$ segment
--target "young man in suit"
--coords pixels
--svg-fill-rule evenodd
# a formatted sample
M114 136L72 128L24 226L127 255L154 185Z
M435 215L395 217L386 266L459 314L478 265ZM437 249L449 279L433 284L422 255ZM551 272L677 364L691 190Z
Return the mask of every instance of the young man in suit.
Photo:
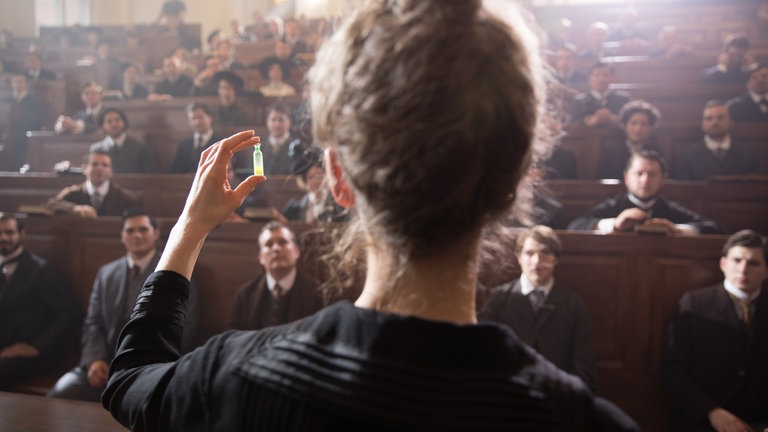
M81 317L76 301L64 280L46 260L26 250L24 244L26 234L23 221L10 214L0 212L0 390L5 390L15 383L53 367L60 359L68 341L72 341Z
M768 274L768 244L763 236L753 230L742 230L729 237L723 248L719 266L725 277L720 284L687 292L681 298L669 329L662 366L664 383L671 405L669 409L669 430L680 431L730 430L761 431L768 427L768 360L768 296L762 293Z
M587 213L569 223L568 230L597 230L604 233L621 232L628 232L639 229L660 230L672 234L718 234L724 232L714 221L707 219L672 201L667 200L659 195L667 174L666 160L657 152L652 150L641 150L631 155L624 172L624 181L627 192L606 200L590 209Z
M604 63L595 63L589 71L589 90L576 96L573 103L571 113L571 122L580 123L590 126L605 126L618 124L617 115L625 104L630 101L631 97L628 93L611 89L610 86L613 82L613 69L611 65Z
M12 157L3 163L11 163L10 170L16 171L27 162L27 131L41 130L45 124L46 115L49 108L44 101L29 91L29 79L26 75L19 73L13 75L11 80L13 96L10 106L10 114L7 133L7 139L12 150Z
M89 152L83 167L83 173L86 179L84 183L76 184L65 188L47 202L47 208L58 214L66 214L89 218L95 218L101 216L120 216L126 209L139 206L139 202L132 194L110 180L113 174L110 154L104 149L96 148Z
M109 365L115 352L118 336L130 317L139 292L146 278L154 271L161 254L156 245L160 235L157 221L143 210L129 209L122 215L121 240L127 254L101 267L96 275L89 301L88 310L82 330L82 351L80 365L63 375L49 392L48 397L94 401L99 401L103 389L106 384ZM189 305L190 309L186 318L182 346L182 350L186 352L194 348L198 321L196 290L192 289Z
M263 155L265 174L270 175L287 175L294 174L294 169L304 157L305 147L301 140L290 134L291 124L290 111L287 106L280 104L274 104L267 110L268 114L266 124L269 134L266 140L262 140L261 149Z
M276 325L288 323L315 313L323 307L322 299L316 283L307 278L297 267L300 251L293 232L279 222L273 221L264 226L259 235L259 262L264 268L264 274L249 282L241 287L233 308L233 312L228 326L235 329L254 330Z
M36 52L30 52L26 54L24 61L26 71L24 73L30 82L35 82L41 80L53 80L57 79L56 74L52 71L42 67L42 60L40 54Z
M112 162L112 168L115 173L151 173L156 171L154 158L148 147L142 142L130 136L127 131L129 125L126 114L121 110L114 108L107 108L100 114L98 122L106 135L104 139L91 145L90 149L101 149L109 152Z
M706 180L713 176L753 174L760 171L759 159L753 151L745 147L741 143L732 141L730 132L733 128L733 122L724 102L713 100L706 103L702 116L701 128L704 133L703 139L687 147L680 156L675 173L675 178L683 180Z
M749 71L747 82L747 93L729 100L727 104L731 117L736 123L745 123L768 122L768 63L756 66Z
M497 322L508 325L520 338L561 369L579 377L591 388L595 388L596 365L593 334L587 306L579 296L555 282L554 273L562 248L561 241L551 228L539 225L522 232L517 238L515 251L522 273L519 279L502 285L494 289L478 317L479 321Z
M179 174L196 172L200 158L200 156L205 149L224 138L215 134L212 128L213 119L212 112L209 106L203 103L195 102L188 105L186 109L188 121L189 125L193 132L193 136L181 142L177 149L172 163L170 172Z
M94 132L98 129L98 118L103 108L102 100L103 90L101 86L95 81L88 81L81 89L81 99L85 106L84 110L80 111L71 117L62 115L57 120L55 127L55 131L60 134L86 134Z

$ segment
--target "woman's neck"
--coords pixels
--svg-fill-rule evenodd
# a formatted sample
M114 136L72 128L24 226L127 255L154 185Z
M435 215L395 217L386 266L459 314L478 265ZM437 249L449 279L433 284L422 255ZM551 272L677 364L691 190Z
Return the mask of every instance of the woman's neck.
M477 237L472 240L459 242L442 250L438 253L407 263L400 277L396 278L398 271L396 260L387 254L382 254L380 250L368 249L368 271L362 294L354 304L359 307L378 310L403 315L414 316L425 319L458 323L476 323L475 296L477 269Z

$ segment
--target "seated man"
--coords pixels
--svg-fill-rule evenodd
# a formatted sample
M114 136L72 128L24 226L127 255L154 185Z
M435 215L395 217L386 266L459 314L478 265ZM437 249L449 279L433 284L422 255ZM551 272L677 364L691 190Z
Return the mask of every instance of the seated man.
M280 104L275 104L268 109L267 124L269 135L266 140L262 140L261 149L263 156L265 175L286 175L293 174L293 169L304 156L305 147L301 140L295 137L290 134L291 125L290 112L287 106Z
M750 48L750 41L745 35L739 34L731 34L726 39L723 46L722 51L718 57L717 64L702 71L700 82L707 83L744 83L747 78L746 70L747 66L747 53Z
M82 352L80 364L62 376L48 394L49 397L94 401L98 401L107 380L108 366L114 355L119 334L129 318L139 291L147 277L154 271L161 254L156 245L160 235L156 220L141 209L129 209L122 215L121 242L125 247L127 254L101 267L95 278L89 301L88 311L82 330ZM194 348L197 335L197 323L198 319L196 290L192 289L183 335L182 351L186 352Z
M205 149L223 138L215 134L212 128L212 114L210 109L207 104L195 102L188 105L186 109L188 119L188 123L193 132L193 136L181 142L176 151L171 167L171 173L192 173L196 172L200 158L200 156Z
M768 122L768 63L756 66L749 71L747 82L747 93L729 100L727 104L731 117L736 123L757 122Z
M627 191L592 208L584 215L569 223L568 230L598 230L604 233L628 231L640 229L656 229L665 231L670 234L715 234L724 232L716 223L693 212L672 201L668 201L659 195L667 173L666 163L662 156L651 150L642 150L631 155L624 173L624 181Z
M12 165L6 169L17 172L28 160L27 131L42 130L46 122L46 114L49 108L48 104L43 100L29 91L29 79L25 74L17 73L12 76L11 82L13 98L10 104L10 114L7 120L7 128L5 132L5 140L13 156L6 162ZM2 125L0 127L0 139L3 139Z
M24 62L25 69L24 73L30 82L35 82L39 80L53 80L57 79L56 73L42 66L42 59L40 53L36 52L29 52L25 55Z
M733 128L733 123L727 108L722 101L712 100L706 103L703 112L701 126L704 135L703 139L687 147L678 159L674 178L684 180L706 180L714 176L751 174L760 172L759 159L754 152L740 143L732 141L730 133Z
M613 81L613 68L607 63L597 63L592 66L589 75L589 91L576 96L571 110L571 122L576 123L581 123L591 126L599 126L614 125L618 123L617 115L625 104L630 101L631 96L625 92L612 90L610 86Z
M159 101L170 100L176 97L185 97L190 96L194 85L192 79L182 73L180 60L176 57L172 55L164 59L163 64L163 73L164 79L157 83L154 89L148 96L148 100L153 101Z
M559 284L555 284L554 273L562 247L560 240L551 228L539 225L533 227L518 235L516 242L515 253L522 272L520 279L501 285L493 290L478 317L479 321L496 322L508 325L520 339L532 347L561 369L579 377L591 388L595 389L596 361L594 351L594 341L587 306L580 297Z
M10 214L0 212L0 390L5 390L16 382L45 371L56 365L61 359L69 342L74 340L81 315L73 293L68 288L65 281L46 260L26 250L23 245L26 234L23 221Z
M323 307L322 299L316 283L310 280L297 269L297 262L300 255L300 251L293 232L279 222L273 221L264 226L259 235L259 262L264 268L264 274L242 286L239 291L228 326L235 329L254 330L290 322L311 315Z
M669 430L680 431L728 430L761 431L768 427L768 399L765 393L768 382L768 295L760 295L768 273L768 246L764 237L752 230L743 230L729 237L723 248L719 266L724 275L724 281L716 285L687 292L680 299L668 333L662 365L664 385L672 404L669 411Z
M139 202L132 194L111 181L113 173L110 154L105 150L97 148L91 150L86 156L83 167L83 173L86 179L84 183L73 185L65 188L47 202L47 208L58 214L64 214L75 215L88 218L95 218L99 216L120 216L126 209L138 206Z
M58 117L55 126L56 133L63 134L85 134L95 132L99 128L97 120L103 108L102 101L102 88L96 81L88 81L81 89L81 99L85 106L85 110L79 112L71 117L62 115Z
M142 142L127 134L128 122L126 114L121 110L114 108L107 108L100 114L98 122L106 135L104 139L91 145L91 149L102 149L110 154L113 165L113 172L118 173L150 173L155 172L155 165L154 158L148 147Z

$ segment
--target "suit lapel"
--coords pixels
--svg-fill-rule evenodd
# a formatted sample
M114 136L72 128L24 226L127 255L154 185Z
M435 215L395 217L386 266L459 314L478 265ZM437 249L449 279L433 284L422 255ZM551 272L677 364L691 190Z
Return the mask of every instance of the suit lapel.
M34 264L30 256L28 251L25 250L19 258L17 266L10 280L6 282L6 284L0 297L0 301L7 301L19 293L23 292L31 282L36 272Z
M520 280L518 278L509 295L509 300L510 306L504 309L511 311L520 311L520 317L525 323L527 327L532 329L537 327L537 316L530 301L527 296L522 293L522 288Z

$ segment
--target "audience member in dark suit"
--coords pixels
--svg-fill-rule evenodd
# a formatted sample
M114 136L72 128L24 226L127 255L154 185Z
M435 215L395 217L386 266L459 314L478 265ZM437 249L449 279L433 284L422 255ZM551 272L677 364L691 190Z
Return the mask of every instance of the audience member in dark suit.
M196 172L200 160L200 156L204 150L222 138L214 133L212 126L213 119L210 108L205 103L193 103L188 105L186 109L189 125L193 132L193 136L181 142L175 153L170 172L173 173L192 173Z
M521 278L494 288L478 317L478 321L495 322L508 325L520 339L532 347L561 369L577 376L594 390L597 366L594 350L594 342L588 309L584 301L577 295L555 282L554 273L562 248L561 241L551 228L537 225L519 234L516 241L515 254L522 271Z
M81 89L81 99L85 106L85 110L81 111L70 117L62 115L57 120L55 127L56 132L62 134L66 133L77 134L85 134L95 132L99 127L97 119L103 109L102 100L102 88L96 81L88 81Z
M106 134L104 139L91 145L91 149L102 149L110 154L113 173L151 173L156 171L156 166L153 155L145 144L127 134L128 122L127 117L123 111L115 108L107 108L99 115L99 123Z
M60 361L68 344L75 337L80 318L80 312L73 295L64 280L47 261L24 248L25 232L23 221L10 214L0 213L0 390L4 390L16 382L45 371Z
M11 162L10 170L16 171L27 162L27 131L41 130L45 124L46 115L49 108L44 101L29 92L28 78L22 74L15 74L12 78L12 85L13 99L10 105L10 114L6 139L10 147L13 156Z
M134 63L127 62L122 65L121 71L119 76L115 76L110 83L110 91L117 94L114 97L120 100L137 99L144 99L148 97L149 93L148 89L141 81L141 72L138 65Z
M283 209L282 213L289 221L298 221L310 223L319 222L343 222L349 220L349 210L341 206L334 200L325 180L324 170L319 152L307 151L305 157L296 164L300 166L294 167L293 172L300 176L300 186L307 191L302 197L291 199Z
M768 427L768 342L768 295L762 294L764 282L768 276L768 246L764 237L753 230L743 230L729 237L723 248L720 267L724 275L723 283L687 292L681 298L669 329L662 365L663 379L669 402L668 410L669 430L680 431L724 431L728 430L761 431Z
M111 181L113 175L110 154L103 149L97 148L89 151L83 167L83 172L86 178L84 183L73 185L65 188L47 202L47 206L50 210L58 214L64 214L75 215L88 218L95 218L99 216L120 216L125 210L138 206L139 202L132 194Z
M702 71L700 81L706 83L742 83L746 82L747 76L746 67L747 52L750 48L750 41L745 35L739 34L732 34L725 40L722 51L718 57L717 64Z
M299 29L299 22L295 19L289 18L284 21L284 38L291 46L293 55L305 53L310 53L314 51L311 45L303 38L301 36Z
M217 95L217 85L213 79L216 73L223 71L218 57L209 54L204 60L204 67L195 76L193 80L193 87L191 91L191 96L212 96Z
M584 63L590 63L601 62L606 55L604 44L606 42L610 29L610 27L604 22L598 21L592 23L587 30L586 37L586 47L578 53L579 60Z
M95 401L99 401L102 390L106 384L109 364L113 358L117 343L118 336L130 317L139 291L147 277L154 271L161 254L156 246L160 233L156 220L141 209L131 209L122 214L121 241L127 251L126 255L104 265L100 268L95 278L89 300L88 310L82 330L82 350L80 364L60 378L48 394L49 397ZM197 292L193 283L188 311L185 321L181 351L186 352L195 347L198 327L198 309Z
M39 80L57 80L57 75L52 71L42 67L42 60L40 54L37 52L28 52L25 56L25 71L24 73L30 82L35 82Z
M293 174L293 169L304 156L305 146L298 138L293 137L290 133L291 124L290 111L287 106L280 104L275 104L268 109L267 124L269 135L267 140L261 142L261 150L263 154L264 168L266 175L286 175Z
M610 86L613 81L613 67L604 63L597 63L590 69L589 80L590 91L576 96L571 110L571 121L575 123L581 123L591 126L597 125L602 126L617 124L617 115L622 108L631 98L629 94L625 92L612 90Z
M215 50L212 54L218 58L222 70L230 71L248 69L247 65L235 59L234 52L234 48L231 42L227 39L222 39L216 43Z
M296 265L300 255L300 250L293 232L279 222L273 221L264 226L259 235L259 262L264 268L264 274L242 286L239 291L228 326L235 329L254 330L290 322L313 314L323 307L322 298L315 282L308 279L298 270Z
M286 80L292 75L295 70L305 71L307 67L306 63L292 54L292 48L291 44L281 38L275 40L274 52L273 55L266 57L260 62L251 66L258 68L262 73L266 77L270 65L276 62L280 63L287 72L284 76Z
M558 48L553 59L554 75L555 80L560 84L573 90L573 94L578 93L580 88L582 91L588 86L588 77L583 71L576 69L576 64L575 60L576 54L576 47L570 44L566 44Z
M244 92L244 83L243 79L234 73L229 71L222 71L215 74L213 78L216 87L219 100L219 105L214 116L214 125L218 127L241 126L254 125L254 120L246 109L238 104L237 99Z
M661 113L656 107L647 102L639 100L634 100L625 104L618 115L618 121L624 133L622 137L617 140L606 138L602 146L597 169L597 176L601 179L619 179L623 177L624 169L631 153L646 149L653 150L663 155L660 147L653 143L652 130L660 119Z
M757 66L750 70L747 82L747 93L729 100L727 104L731 117L735 123L758 122L768 122L768 63Z
M149 101L160 101L173 99L175 97L185 97L190 96L193 86L192 79L182 73L180 60L174 56L169 56L163 60L163 68L164 78L155 87L148 97Z
M684 180L706 180L714 176L751 174L760 172L759 158L753 151L739 143L732 141L730 134L733 124L726 106L722 101L713 100L706 103L703 113L701 125L704 135L703 140L692 144L685 149L677 159L677 166L674 172L674 178Z
M624 180L627 192L605 201L593 207L585 214L570 223L567 229L576 230L598 230L604 233L617 232L624 232L641 229L665 231L670 234L716 234L724 232L714 221L705 218L689 210L674 202L665 200L659 194L667 174L666 162L660 154L651 150L642 150L631 155L625 169Z

